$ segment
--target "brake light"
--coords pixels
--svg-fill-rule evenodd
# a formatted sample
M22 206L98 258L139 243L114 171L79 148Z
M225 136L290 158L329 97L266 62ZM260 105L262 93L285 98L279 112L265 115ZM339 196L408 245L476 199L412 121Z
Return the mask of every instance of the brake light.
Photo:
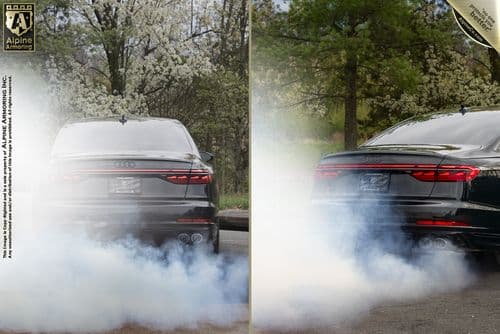
M173 183L178 184L207 184L211 183L212 179L212 175L210 174L208 170L186 170L185 172L181 172L170 175L166 175L166 180Z
M328 178L334 178L340 175L343 170L395 170L404 172L419 171L433 172L437 165L429 164L389 164L381 163L379 164L330 164L320 165L316 168L315 177L319 179Z
M427 181L450 182L467 182L472 180L479 174L480 170L479 168L472 166L464 166L442 165L438 165L435 170L425 171L412 171L411 175L417 179L421 181Z
M418 220L417 219L416 224L422 226L430 226L451 227L469 227L472 226L466 223L448 220Z
M381 170L398 171L410 173L411 176L421 181L428 182L468 182L474 179L479 174L480 169L474 166L458 165L417 164L328 164L317 166L315 176L320 179L325 178L334 178L338 176L342 170Z
M472 180L480 173L480 169L476 167L472 166L461 166L439 165L438 170L437 181L463 181L467 182Z
M172 183L179 184L208 184L212 182L213 177L208 169L133 169L86 169L82 170L77 170L74 172L81 174L109 174L132 175L157 175Z
M315 177L319 179L326 178L333 178L337 177L340 173L340 171L330 170L323 170L317 169L315 175Z
M207 218L179 218L178 217L177 222L188 223L212 223L212 220Z

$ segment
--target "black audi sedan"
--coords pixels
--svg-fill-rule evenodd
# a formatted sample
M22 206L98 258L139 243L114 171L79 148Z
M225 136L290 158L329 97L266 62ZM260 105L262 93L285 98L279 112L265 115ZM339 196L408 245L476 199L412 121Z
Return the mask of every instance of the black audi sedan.
M388 129L362 145L355 151L326 155L320 161L315 173L315 184L313 194L313 206L324 214L321 218L334 221L334 210L344 207L351 207L355 212L360 208L370 208L368 222L378 230L398 226L415 246L432 250L461 248L467 251L486 251L499 253L500 249L500 106L484 109L464 109L413 117Z
M138 118L112 117L108 118L90 118L69 122L59 131L53 147L50 174L46 182L47 196L44 213L64 226L74 224L85 225L94 230L115 236L132 235L145 241L160 245L168 240L176 239L186 244L208 244L217 253L219 245L219 232L216 214L218 195L212 167L206 163L212 159L211 153L199 152L187 129L177 120L161 118Z

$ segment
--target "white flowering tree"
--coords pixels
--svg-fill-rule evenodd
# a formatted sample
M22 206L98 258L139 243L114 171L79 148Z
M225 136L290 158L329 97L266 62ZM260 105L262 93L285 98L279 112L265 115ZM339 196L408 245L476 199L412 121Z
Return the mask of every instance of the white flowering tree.
M96 1L79 0L73 2L68 14L73 22L69 30L73 37L71 42L76 48L62 59L50 58L47 64L53 86L62 86L66 94L58 94L70 97L70 108L85 115L113 113L148 113L146 101L148 96L162 90L191 83L193 79L210 73L213 69L209 52L211 40L202 36L212 31L210 16L215 9L203 2L191 3L185 0L163 1L144 0L138 1L118 1L112 0Z
M74 117L118 115L144 115L177 118L187 125L201 148L215 153L219 171L226 176L222 180L222 191L243 192L247 186L246 178L248 167L248 69L248 5L247 0L58 0L40 0L39 35L41 54L45 55L42 67L48 80L52 97L56 103L61 121Z
M444 52L437 52L431 47L425 53L423 61L426 71L416 89L411 92L405 92L391 96L390 92L386 95L373 97L367 100L371 108L370 118L365 129L368 136L382 128L387 127L401 120L415 115L428 113L454 107L458 112L460 105L469 106L488 106L500 104L500 85L490 79L489 75L476 73L480 70L472 71L473 62L470 57L465 57L461 54L451 49Z

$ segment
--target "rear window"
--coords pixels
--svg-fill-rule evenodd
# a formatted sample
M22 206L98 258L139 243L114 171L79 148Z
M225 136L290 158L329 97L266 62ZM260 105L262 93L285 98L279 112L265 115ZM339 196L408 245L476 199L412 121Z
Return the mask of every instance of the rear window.
M463 115L460 113L438 114L414 117L395 126L383 132L379 135L365 143L364 146L375 145L408 144L446 144L455 145L487 145L500 138L500 111L494 112L468 112Z
M149 152L159 153L166 152L193 153L192 141L189 135L183 126L179 123L173 121L163 120L149 120L145 121L135 120L129 120L123 125L117 120L93 121L69 124L61 129L55 141L52 154L56 156L64 155L107 154L137 154Z

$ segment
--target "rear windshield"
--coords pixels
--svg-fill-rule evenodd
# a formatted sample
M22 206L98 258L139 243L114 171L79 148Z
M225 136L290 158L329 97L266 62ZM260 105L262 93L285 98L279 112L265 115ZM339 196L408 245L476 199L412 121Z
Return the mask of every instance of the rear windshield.
M399 124L381 133L381 134L364 144L365 146L374 145L409 144L423 144L478 145L482 146L487 145L500 138L500 111L494 112L468 112L463 115L460 113L438 114L415 117Z
M106 121L93 121L69 124L61 129L55 141L52 154L56 156L66 155L107 154L139 154L149 152L163 153L168 152L189 153L193 153L192 141L184 127L180 124L176 122L167 120L149 120L145 121L131 120L122 125L118 120Z

